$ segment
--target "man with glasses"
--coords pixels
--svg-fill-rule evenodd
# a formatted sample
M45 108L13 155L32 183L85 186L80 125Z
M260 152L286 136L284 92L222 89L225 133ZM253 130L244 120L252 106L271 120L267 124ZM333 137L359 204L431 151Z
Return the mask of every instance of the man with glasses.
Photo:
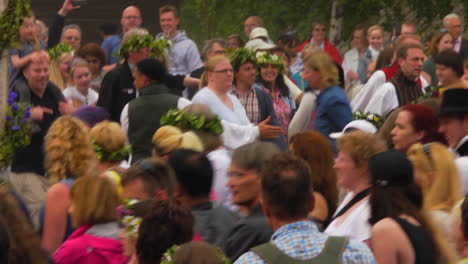
M443 22L443 26L451 33L454 38L454 50L461 55L464 60L468 58L468 39L463 38L462 36L463 28L463 24L461 19L457 14L451 13L444 17Z
M81 27L75 24L71 24L64 27L62 33L61 39L61 43L64 43L69 45L72 46L75 51L77 51L81 46L82 32Z
M120 48L122 40L122 36L126 33L131 29L141 27L143 21L142 19L141 12L138 7L134 6L128 6L122 13L121 19L120 21L122 29L122 35L112 35L108 37L102 42L101 46L104 50L107 55L108 59L108 64L115 64L119 63L120 59L116 54Z
M342 58L339 52L336 47L331 44L326 38L325 33L326 35L326 27L325 23L318 21L316 21L312 23L312 28L311 39L306 41L299 46L298 48L298 52L301 52L304 47L308 44L312 43L319 47L326 53L335 61L339 64L341 65L342 63Z

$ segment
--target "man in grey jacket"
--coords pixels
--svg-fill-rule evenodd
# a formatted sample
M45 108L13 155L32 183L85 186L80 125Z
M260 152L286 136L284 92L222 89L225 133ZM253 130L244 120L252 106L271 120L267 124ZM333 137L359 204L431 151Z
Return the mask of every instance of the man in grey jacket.
M173 75L188 75L193 71L203 66L198 49L194 41L189 38L184 31L176 29L179 24L178 10L174 6L170 5L165 5L159 9L160 25L163 32L159 33L156 37L156 39L166 38L170 40L173 46L167 51L167 55L170 61L170 66L169 73Z

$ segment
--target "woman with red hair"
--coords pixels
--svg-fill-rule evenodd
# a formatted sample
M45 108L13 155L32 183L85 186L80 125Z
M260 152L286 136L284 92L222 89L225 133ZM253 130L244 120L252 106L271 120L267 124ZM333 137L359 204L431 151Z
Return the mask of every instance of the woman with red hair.
M408 104L403 107L396 119L394 128L391 132L392 140L395 149L401 151L406 152L410 146L416 143L426 144L432 142L439 142L446 145L447 144L442 134L437 131L439 125L434 112L429 106L418 104Z

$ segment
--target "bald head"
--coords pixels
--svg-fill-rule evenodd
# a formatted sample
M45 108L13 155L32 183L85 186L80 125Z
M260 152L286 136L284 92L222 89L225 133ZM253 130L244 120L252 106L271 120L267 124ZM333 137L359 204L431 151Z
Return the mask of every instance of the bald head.
M251 32L254 28L261 27L263 27L263 23L262 19L258 16L249 16L245 21L244 26L244 30L245 34L249 37Z
M123 33L125 33L129 30L133 28L137 28L141 26L142 22L141 12L138 7L134 6L129 6L123 11L121 21L122 29Z

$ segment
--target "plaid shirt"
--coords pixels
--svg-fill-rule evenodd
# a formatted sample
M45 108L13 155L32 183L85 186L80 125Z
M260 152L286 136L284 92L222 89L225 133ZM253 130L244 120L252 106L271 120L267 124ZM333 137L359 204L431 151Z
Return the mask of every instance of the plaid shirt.
M315 224L309 221L299 221L284 226L277 230L272 237L272 243L289 256L301 260L307 260L316 257L321 252L324 247L328 237L327 235L319 232ZM376 263L373 255L370 249L364 243L352 240L350 240L343 251L342 258L342 263L347 264L372 264ZM253 252L249 251L241 256L234 264L264 264L265 262Z
M236 96L244 107L246 111L247 116L250 122L256 125L257 124L261 121L260 119L261 117L259 107L258 99L254 88L251 88L249 92L248 92L246 96L242 96L236 91L236 87L233 85L231 92L232 94Z

